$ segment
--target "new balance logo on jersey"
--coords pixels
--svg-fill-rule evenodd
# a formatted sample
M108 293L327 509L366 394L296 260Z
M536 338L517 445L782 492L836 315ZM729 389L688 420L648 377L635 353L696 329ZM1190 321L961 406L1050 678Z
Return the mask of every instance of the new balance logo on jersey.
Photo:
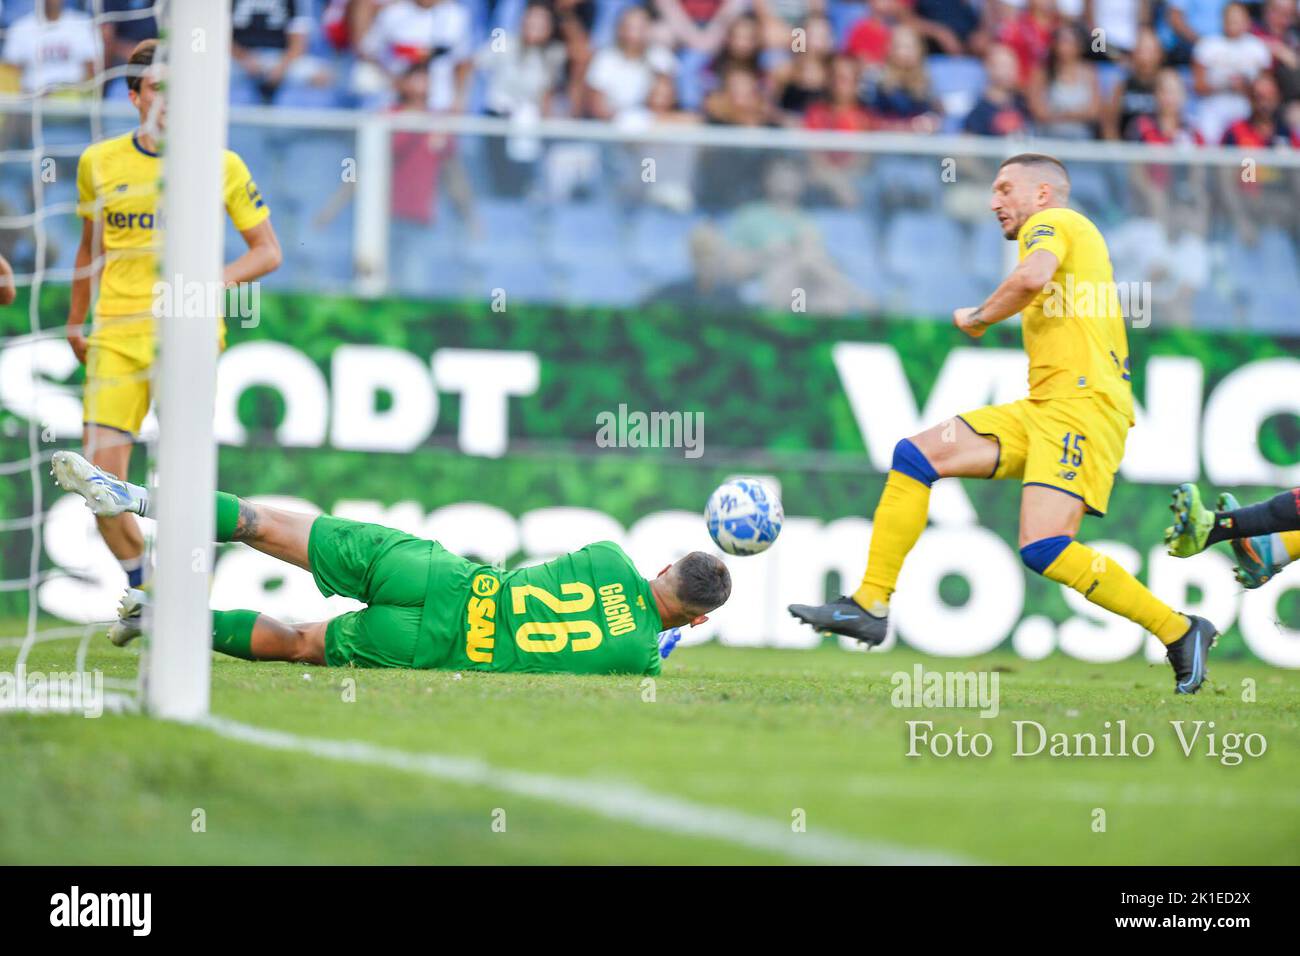
M130 927L134 936L148 936L151 930L151 893L81 893L78 886L73 885L69 893L57 893L51 897L50 925L56 927Z

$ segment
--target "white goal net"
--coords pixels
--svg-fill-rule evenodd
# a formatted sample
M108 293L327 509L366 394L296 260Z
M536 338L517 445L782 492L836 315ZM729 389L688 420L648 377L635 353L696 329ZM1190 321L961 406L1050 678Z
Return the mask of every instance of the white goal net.
M80 497L64 493L50 478L50 457L61 448L83 452L83 398L85 371L67 338L74 278L91 277L92 297L85 332L93 328L93 301L102 264L103 199L90 217L95 237L90 264L77 260L84 225L78 202L77 164L87 146L141 127L156 135L163 154L154 219L182 224L166 233L149 223L149 244L159 255L159 274L215 283L220 279L220 162L224 142L229 33L229 6L200 0L165 0L135 11L105 12L102 0L82 0L51 21L39 1L28 14L0 14L4 35L0 90L0 252L13 266L18 299L0 310L0 535L0 710L94 713L144 707L161 716L192 718L206 713L208 669L207 598L211 515L190 517L175 493L185 486L189 502L211 499L215 456L211 434L212 383L215 379L215 315L164 315L157 323L158 356L150 375L155 406L170 409L162 426L151 410L137 436L127 478L160 485L156 509L165 517L180 514L160 540L154 522L141 519L146 573L173 593L158 606L153 633L122 650L103 637L127 583L127 573L108 547ZM127 77L141 72L104 41L106 24L155 22L161 30L156 58L170 121L161 129L156 114L142 119L127 94ZM211 349L193 347L207 334Z

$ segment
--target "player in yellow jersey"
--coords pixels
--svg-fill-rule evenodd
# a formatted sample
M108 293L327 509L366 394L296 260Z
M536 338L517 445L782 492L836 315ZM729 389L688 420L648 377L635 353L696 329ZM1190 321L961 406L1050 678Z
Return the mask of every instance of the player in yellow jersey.
M158 186L162 171L155 132L165 129L165 103L160 88L160 70L153 65L157 42L148 39L135 47L129 60L128 95L140 114L140 127L133 132L94 144L83 152L78 165L79 213L84 219L69 312L67 338L79 361L86 365L83 440L87 457L110 474L126 478L133 441L150 405L155 340L153 310L159 280L158 261L162 243ZM235 152L225 151L222 201L247 244L247 251L225 267L223 279L230 286L255 280L279 267L282 254L264 202L243 161ZM133 515L96 518L102 536L127 573L129 585L137 588L144 578L143 536ZM92 298L91 278L100 277L92 330L87 336L85 326Z
M1021 401L973 410L898 443L885 487L874 516L867 571L855 594L819 606L791 605L791 614L815 627L876 645L885 639L889 605L903 561L926 526L931 483L942 477L1015 478L1022 483L1019 545L1027 567L1084 595L1089 601L1139 623L1165 643L1179 693L1196 693L1206 677L1206 657L1218 634L1210 622L1169 609L1119 564L1074 540L1084 514L1104 515L1133 417L1127 340L1107 247L1099 231L1086 217L1067 207L1070 185L1067 169L1054 157L1022 153L1003 162L994 181L991 207L1007 239L1019 242L1019 264L981 306L956 309L953 323L976 339L994 324L1022 313L1024 346L1029 358L1029 396Z

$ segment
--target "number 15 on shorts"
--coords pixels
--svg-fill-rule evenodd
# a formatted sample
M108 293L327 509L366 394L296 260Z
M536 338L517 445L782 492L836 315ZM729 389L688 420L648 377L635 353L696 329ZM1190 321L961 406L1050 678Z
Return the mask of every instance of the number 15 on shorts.
M1087 439L1080 434L1067 432L1063 437L1062 446L1062 457L1059 463L1077 468L1083 464L1083 452L1082 443Z

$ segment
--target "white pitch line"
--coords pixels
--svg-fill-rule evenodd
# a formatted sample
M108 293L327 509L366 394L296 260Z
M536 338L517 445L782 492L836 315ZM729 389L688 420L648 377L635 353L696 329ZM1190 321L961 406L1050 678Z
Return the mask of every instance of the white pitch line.
M916 849L816 830L815 823L804 833L793 832L789 824L731 809L696 803L629 784L615 784L497 768L475 758L402 751L359 741L343 741L309 737L251 725L212 715L198 723L226 738L270 749L306 753L317 757L405 771L456 784L486 787L589 812L648 829L718 840L811 863L874 865L959 865L973 862L950 854Z

